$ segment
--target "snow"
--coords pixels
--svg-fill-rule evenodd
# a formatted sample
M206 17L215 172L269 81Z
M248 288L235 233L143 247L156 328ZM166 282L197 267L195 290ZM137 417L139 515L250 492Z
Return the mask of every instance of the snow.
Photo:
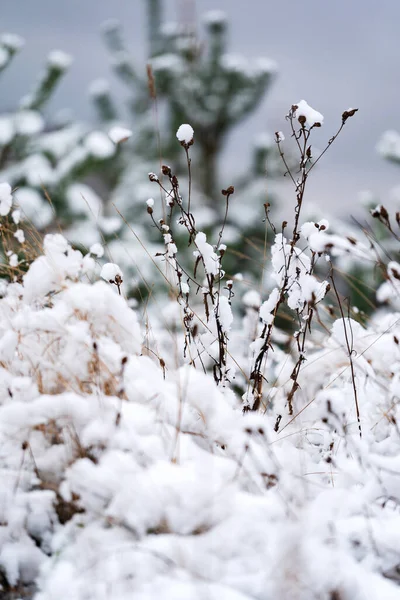
M9 59L9 53L5 48L0 46L0 67L4 67L7 63Z
M153 58L152 58L150 62L152 69L154 73L165 73L177 75L182 71L182 62L180 58L175 54L169 53L165 53Z
M66 189L66 198L70 211L74 214L83 214L92 219L96 219L103 211L103 203L101 199L94 191L91 187L82 183L73 183Z
M20 50L24 46L25 42L23 38L16 34L10 33L4 33L0 35L0 44L11 50L16 51Z
M323 115L308 105L308 104L304 99L299 102L294 104L295 109L294 110L293 117L300 121L303 117L305 120L305 127L308 128L314 127L316 125L322 126L324 119Z
M13 120L12 116L5 115L7 116L0 116L0 145L3 146L9 143L13 139L15 131Z
M364 329L357 321L345 319L351 333L364 436L358 437L343 322L339 319L308 349L297 403L304 411L279 434L273 429L277 412L286 416L287 381L293 368L290 356L276 345L269 374L272 404L266 412L244 414L228 380L223 388L216 387L213 377L190 365L173 365L170 336L158 338L160 354L169 364L163 371L157 357L147 353L137 314L106 282L96 281L90 255L83 256L59 233L44 237L44 254L36 257L21 282L9 282L0 299L0 436L2 485L0 489L0 566L9 586L34 585L35 600L105 600L111 596L123 599L225 598L231 600L279 598L330 599L335 589L343 597L382 600L399 598L394 574L399 561L398 542L400 519L398 508L400 442L395 425L385 415L400 419L400 409L393 401L400 391L400 352L392 336L400 335L399 314L394 312L372 318ZM224 334L229 336L235 356L257 314L261 296L253 289L244 295L245 316L238 329L227 295L219 295L219 316ZM261 326L270 322L279 294L277 286L260 308ZM311 297L317 281L302 270L302 297ZM122 274L117 264L107 263L100 274L107 282ZM276 237L273 260L276 269L285 239ZM387 268L394 278L400 266L392 263ZM191 294L188 284L181 282L182 294ZM256 354L262 340L254 341L251 350ZM198 239L200 246L207 244L205 234Z
M113 263L106 263L102 268L101 270L101 274L100 274L103 279L111 283L115 282L117 278L123 279L123 275L121 270L117 264Z
M107 235L112 235L119 231L122 225L121 218L116 216L114 217L103 217L98 218L98 224L101 230Z
M39 140L36 141L36 144L39 149L48 153L53 157L59 159L69 154L77 144L79 144L86 131L85 127L79 123L75 123L66 126L59 130L49 132L41 135Z
M44 126L44 121L42 117L39 112L32 110L21 110L15 114L14 121L15 130L19 135L26 136L31 136L35 135L39 133L43 130Z
M194 131L192 127L188 124L182 124L178 129L176 135L177 139L182 143L187 144L187 145L191 143L194 137Z
M25 241L25 235L23 230L21 229L17 229L13 234L20 244L23 244Z
M110 91L110 85L108 81L104 79L97 79L90 84L89 89L89 94L95 97L98 96L102 96L108 94Z
M15 193L15 199L24 220L26 220L32 224L36 228L41 229L45 228L53 220L53 211L47 200L43 199L41 195L36 190L26 187L19 187Z
M226 334L230 332L233 321L233 316L230 304L228 298L225 296L220 296L218 306L218 314L220 319L222 330Z
M240 73L247 72L249 68L249 64L247 60L244 56L237 54L229 53L225 53L221 58L221 64L222 68L226 70L226 71Z
M180 286L181 288L182 294L184 294L185 295L190 293L190 289L189 285L185 282L181 282Z
M4 183L0 183L0 216L7 216L10 211L12 206L12 202L11 187L8 183L2 182Z
M109 131L109 136L112 141L116 144L118 144L124 142L129 139L132 135L133 132L129 129L123 127L117 126L113 126Z
M8 254L9 258L9 263L11 267L17 267L19 263L18 256L17 254L11 252Z
M18 225L21 219L21 211L18 209L16 209L12 211L12 216L11 214L14 223Z
M62 51L58 50L54 50L49 54L48 59L48 64L56 68L62 70L67 70L72 63L72 57L66 53Z
M226 24L227 20L227 16L225 12L221 10L213 10L209 11L205 14L203 19L205 24L208 26L222 25Z
M255 290L249 290L249 291L245 293L242 299L243 304L247 307L251 307L258 310L260 308L261 304L261 298L259 293Z
M96 158L101 160L109 158L114 155L115 151L115 146L108 136L104 133L100 131L93 131L87 135L84 141L84 146L90 154Z
M204 262L205 272L211 275L216 275L219 271L219 257L214 251L213 247L207 243L206 239L206 234L202 232L198 232L195 239L195 244L198 250L197 251L202 258Z
M395 160L400 160L400 135L397 131L389 130L384 133L379 142L377 146L377 150L383 157Z
M111 140L103 131L90 140L85 131L78 134L80 151L71 148L60 171L42 155L43 147L34 139L35 154L23 163L25 185L0 183L0 227L9 233L3 252L4 273L0 284L0 592L39 600L180 599L268 600L274 598L301 600L391 600L399 597L400 471L400 311L400 267L394 243L380 258L378 302L386 303L368 317L351 307L343 320L325 298L331 257L374 270L377 258L368 241L313 214L302 226L295 245L280 232L268 244L268 257L257 282L243 265L243 274L237 273L229 239L240 240L240 228L231 224L220 237L221 224L210 221L210 211L200 197L200 214L188 254L181 253L189 239L177 221L187 205L184 178L179 181L182 199L172 218L161 220L164 195L155 203L145 174L153 167L143 163L143 185L128 177L124 183L140 198L130 206L135 235L142 241L147 233L137 216L147 217L156 242L143 249L123 227L122 219L103 209L103 201L86 183L68 181L68 167L93 156L107 158ZM47 171L49 179L62 182L72 212L81 216L62 235L42 193L27 187ZM54 233L38 238L27 222L29 210L32 220L45 216ZM165 292L160 292L151 277L161 271ZM260 410L243 412L258 393ZM157 229L147 216L155 206ZM284 305L275 322L274 312L279 302ZM310 108L305 127L316 117ZM256 361L267 348L258 373ZM293 410L288 406L294 385ZM124 278L123 296L118 290Z
M272 324L274 318L273 311L274 311L280 295L278 288L274 288L266 301L264 301L259 310L260 317L265 324L268 325Z
M104 249L102 245L98 243L94 243L90 248L90 253L98 258L101 258L104 254Z
M265 58L259 58L254 61L254 70L257 75L264 75L275 74L278 70L278 66L277 62L271 59L263 57Z

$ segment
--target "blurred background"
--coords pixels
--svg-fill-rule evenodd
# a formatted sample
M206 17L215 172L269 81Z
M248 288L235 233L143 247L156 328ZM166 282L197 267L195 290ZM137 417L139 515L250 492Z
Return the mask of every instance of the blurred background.
M325 2L310 0L304 3L251 0L164 0L164 20L184 23L196 21L198 36L202 39L201 19L208 10L219 9L225 11L228 17L230 51L242 54L248 58L267 57L277 62L278 74L258 109L230 133L223 159L228 165L232 157L246 162L253 137L261 130L273 131L284 128L283 118L290 104L304 98L325 115L324 135L328 136L333 132L343 109L355 106L361 110L343 136L331 150L310 184L309 197L320 205L344 212L354 209L359 191L369 188L382 198L400 179L400 170L376 155L376 145L383 131L398 127L399 53L398 24L400 20L400 3L390 0L382 4L368 0ZM72 55L74 60L69 72L55 93L48 107L49 113L64 108L71 109L77 118L93 120L94 115L87 92L90 82L99 77L109 79L116 97L123 99L126 94L118 79L111 76L109 55L100 36L100 29L105 20L115 17L122 22L127 44L138 68L144 72L147 55L146 0L71 0L67 1L37 0L33 3L2 0L2 30L20 34L26 41L25 47L1 81L0 109L9 111L34 83L46 56L52 49L60 49Z
M160 166L165 161L179 177L183 196L187 189L187 159L175 136L179 124L189 122L195 129L195 143L192 147L196 225L216 240L225 205L219 190L233 184L236 190L224 236L229 248L224 264L229 274L242 270L250 279L258 274L264 244L263 203L268 200L287 219L286 207L293 205L293 191L283 177L284 171L274 141L274 131L286 132L285 150L290 165L294 165L295 150L284 119L291 105L303 99L325 116L324 127L313 132L314 157L338 129L343 111L353 106L359 109L309 179L304 219L335 216L349 221L352 215L367 215L359 202L372 206L382 201L389 209L400 204L400 146L398 104L398 84L400 4L393 0L380 4L367 0L325 2L310 0L304 3L251 0L95 0L60 2L43 0L27 3L3 0L0 45L0 181L8 181L17 191L15 195L24 218L41 231L51 231L60 226L70 241L86 249L98 242L106 246L107 256L132 273L128 286L134 296L150 274L142 262L144 246L152 257L164 247L146 212L146 200L151 197L160 198L155 217L161 217L166 205L159 188L147 178L150 170L160 174ZM132 129L132 137L122 144L110 138L109 131L116 126Z

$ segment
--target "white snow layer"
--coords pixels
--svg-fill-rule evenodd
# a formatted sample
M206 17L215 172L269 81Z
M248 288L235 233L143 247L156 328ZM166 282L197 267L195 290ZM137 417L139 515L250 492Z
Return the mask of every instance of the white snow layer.
M193 139L194 135L194 131L192 127L188 124L182 124L178 129L176 135L177 139L182 143L189 144Z
M122 281L123 276L122 272L118 265L114 263L107 263L102 267L101 272L101 277L105 280L109 282L115 282L116 278L116 277L121 278Z
M400 381L400 314L387 312L371 319L367 329L349 318L345 324L351 335L363 437L359 437L343 320L334 321L331 332L308 350L295 407L299 414L289 421L286 404L293 358L275 346L268 375L269 405L265 413L242 413L240 400L230 388L217 389L212 376L190 366L162 368L160 358L150 353L142 335L148 330L147 316L142 331L137 315L113 287L96 279L94 258L73 249L63 236L55 233L44 238L44 254L37 257L21 280L1 286L0 313L0 597L23 597L29 585L35 600L153 600L222 600L354 600L398 600L400 515L400 437L398 432ZM232 353L241 347L249 329L258 325L259 294L248 293L243 327L235 332L227 297L219 297L221 323L232 339ZM288 244L282 236L276 236L272 259L277 286ZM195 241L210 271L219 258L199 233ZM286 273L294 287L299 277L308 277L305 252ZM277 300L277 287L260 310L266 324ZM108 281L120 273L117 264L104 265L101 275ZM310 298L317 284L309 278L300 299ZM168 322L167 347L173 356L176 345ZM278 414L283 415L284 426L278 434L274 426ZM394 263L387 268L395 280L400 266ZM4 184L0 190L7 203L10 191Z
M4 183L0 183L0 216L6 216L10 212L13 200L11 193L11 187L8 183L2 182Z
M324 120L323 115L308 105L308 104L305 100L301 100L301 101L295 104L296 108L293 115L298 121L302 116L305 120L305 128L311 128L317 124L322 125Z
M48 63L52 66L62 70L66 70L71 64L73 60L71 56L64 52L59 50L54 50L49 54L48 59Z
M118 144L124 142L129 139L132 135L133 132L129 129L119 126L113 126L109 131L109 136L112 141L116 144Z

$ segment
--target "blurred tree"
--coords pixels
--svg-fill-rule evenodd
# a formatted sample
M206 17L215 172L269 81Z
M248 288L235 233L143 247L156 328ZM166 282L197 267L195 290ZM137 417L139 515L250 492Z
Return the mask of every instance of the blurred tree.
M175 134L181 123L189 122L195 130L195 155L198 159L198 184L200 189L209 200L221 189L217 166L227 137L234 127L258 107L270 86L276 71L275 63L269 60L259 60L249 63L242 57L229 53L227 47L228 24L225 15L219 11L214 11L206 15L205 22L207 37L205 43L199 43L194 28L189 25L162 25L163 0L146 0L148 14L149 60L147 71L135 68L126 48L120 25L114 21L107 23L104 30L106 43L111 53L114 71L127 87L132 96L129 105L134 120L149 111L157 98L163 111L164 119L161 128L162 149L156 148L157 153L170 159L175 157L178 149ZM136 149L143 157L154 147L149 142L149 132L142 129L143 135L137 137ZM104 118L109 118L113 113L102 110L99 114ZM154 132L154 114L149 119ZM111 106L111 99L106 103ZM100 108L98 98L96 104Z
M195 143L191 150L193 161L193 196L196 200L196 220L199 227L212 234L218 233L225 208L220 190L230 184L235 184L235 200L226 230L229 245L244 254L244 239L263 233L266 169L270 180L281 168L277 166L275 144L270 138L258 139L246 173L237 165L231 165L236 181L221 180L218 165L228 134L259 106L274 77L276 66L271 60L249 61L228 51L228 25L224 14L219 11L210 12L205 19L206 40L199 41L193 24L164 24L163 19L164 0L145 0L147 9L148 53L147 66L137 67L128 53L121 26L117 21L109 21L103 28L104 39L111 56L113 70L128 92L127 106L123 107L113 99L112 88L106 81L94 81L90 87L90 93L99 121L96 129L64 116L50 122L45 112L48 102L69 65L69 56L55 51L49 56L44 74L32 92L23 99L18 109L0 117L0 179L18 188L16 198L26 216L38 228L52 226L54 214L45 194L51 199L58 221L72 242L87 247L98 241L107 241L110 255L128 268L132 265L132 257L143 244L151 249L152 242L162 243L149 225L144 202L157 192L148 179L148 171L154 171L163 162L171 162L173 170L180 178L182 193L186 190L188 168L184 152L176 138L176 131L183 122L191 123L195 132ZM4 36L0 41L0 69L8 66L21 44L15 36ZM132 137L123 143L114 143L108 135L112 127L127 125L132 129ZM241 268L236 254L228 264L237 270ZM132 242L131 223L135 224L136 241ZM115 213L115 207L122 213L126 223Z
M56 214L58 224L67 227L91 211L100 216L103 210L102 203L98 196L87 186L77 188L77 182L82 181L102 167L116 154L116 146L102 131L93 131L90 127L74 121L65 113L49 121L46 111L49 102L62 78L70 66L71 58L61 51L54 51L49 54L43 73L31 91L20 102L16 109L0 115L0 181L7 181L16 190L14 196L22 211L22 217L31 222L34 227L40 230L52 226ZM5 34L0 37L0 72L9 67L13 58L23 45L23 40L16 35ZM82 198L83 192L87 192L87 197Z

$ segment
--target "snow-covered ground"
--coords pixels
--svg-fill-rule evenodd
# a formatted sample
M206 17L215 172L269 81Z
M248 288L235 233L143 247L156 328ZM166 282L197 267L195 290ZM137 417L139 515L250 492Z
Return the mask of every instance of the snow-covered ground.
M189 600L311 600L394 600L400 598L400 413L400 314L393 309L375 315L365 328L349 318L362 436L355 415L354 390L342 319L334 322L329 331L311 338L306 360L301 369L294 417L288 417L285 402L294 359L277 346L272 360L275 378L268 411L242 413L241 399L226 382L218 389L212 377L174 358L174 344L156 331L165 361L147 348L148 324L130 308L113 279L124 276L117 265L108 265L100 277L101 246L85 256L72 248L61 234L46 235L42 254L34 260L26 274L0 289L0 598L33 597L37 600ZM224 300L222 321L232 343L232 353L238 357L252 327L258 327L260 298L254 291L243 299L245 317L232 325L230 308ZM389 279L384 290L386 300L398 295L396 263L391 263ZM326 232L304 225L302 234L318 246ZM271 297L263 302L260 314L265 324L271 322ZM1 201L11 211L9 188L2 186ZM204 237L198 247L211 262L212 257ZM275 262L286 240L278 235ZM292 306L299 304L298 291L293 286ZM275 420L281 409L282 419L278 433Z

